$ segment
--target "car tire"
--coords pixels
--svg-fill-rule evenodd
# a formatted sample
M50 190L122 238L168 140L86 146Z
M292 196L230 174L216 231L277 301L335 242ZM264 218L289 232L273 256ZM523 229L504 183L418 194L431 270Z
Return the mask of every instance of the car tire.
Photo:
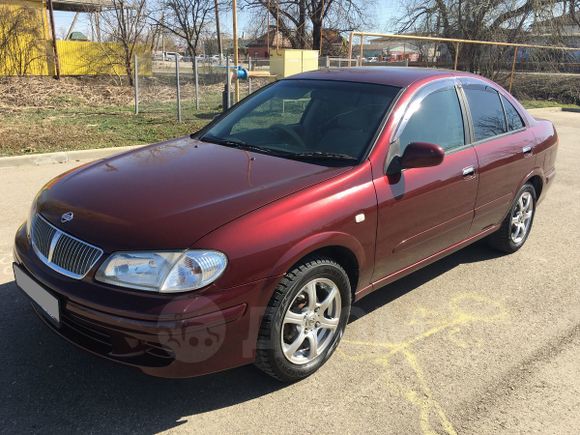
M344 269L332 259L324 257L315 257L302 262L285 275L277 287L264 314L258 338L255 365L269 375L283 382L294 382L307 377L320 368L330 357L340 341L349 318L351 302L351 288L348 276Z
M490 235L487 240L490 246L502 252L509 253L513 253L520 249L526 241L531 231L536 208L536 202L537 200L536 191L533 185L527 183L518 192L508 214L497 231Z

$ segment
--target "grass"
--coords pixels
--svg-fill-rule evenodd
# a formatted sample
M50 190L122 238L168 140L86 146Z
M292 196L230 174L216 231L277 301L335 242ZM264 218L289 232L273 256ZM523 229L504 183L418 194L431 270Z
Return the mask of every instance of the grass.
M571 109L580 109L580 106L573 104L566 104L551 100L520 100L521 104L527 109L538 108L542 108L559 107Z
M0 128L0 156L20 155L24 154L122 146L152 143L186 135L198 130L213 118L219 111L218 107L198 112L185 104L182 109L182 123L176 121L176 111L174 102L153 105L142 105L140 114L134 116L132 107L104 106L92 108L82 107L63 109L44 108L40 109L26 109L3 113Z
M64 108L58 108L59 104L46 108L29 108L0 111L0 156L4 156L122 146L153 143L189 134L198 130L219 113L219 94L208 96L203 110L197 112L192 106L191 99L184 99L182 106L182 123L177 123L175 102L141 104L141 114L133 115L133 106L119 106L105 105L90 107L80 101L75 101L75 95L61 95L59 103L67 103ZM548 100L523 100L522 104L527 108L562 107L572 109L580 109L577 105L560 103Z

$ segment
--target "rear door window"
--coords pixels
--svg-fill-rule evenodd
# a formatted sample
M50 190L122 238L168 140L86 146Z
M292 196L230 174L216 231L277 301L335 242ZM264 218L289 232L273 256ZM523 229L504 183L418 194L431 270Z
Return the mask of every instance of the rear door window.
M475 141L481 141L507 132L504 113L498 92L494 89L485 85L474 85L470 84L463 87L467 98L472 117Z
M505 111L508 125L508 129L511 131L520 129L524 127L524 123L521 117L513 105L505 98L501 96Z

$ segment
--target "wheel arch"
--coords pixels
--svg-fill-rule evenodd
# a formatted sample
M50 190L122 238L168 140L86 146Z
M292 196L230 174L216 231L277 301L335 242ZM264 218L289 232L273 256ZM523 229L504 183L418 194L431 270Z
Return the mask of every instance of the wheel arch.
M541 176L536 174L528 178L526 182L527 183L531 184L534 188L536 192L536 199L537 201L540 197L543 189L544 183L544 182Z
M536 167L525 175L521 180L514 194L514 201L516 193L527 183L532 184L536 191L536 199L539 199L545 183L545 176L542 169L540 167Z
M354 237L344 233L324 233L307 239L296 245L291 249L278 261L274 267L274 274L283 274L292 269L299 264L311 258L318 256L327 257L337 262L340 266L344 268L350 281L352 294L354 295L359 285L363 269L367 264L367 260L364 248Z

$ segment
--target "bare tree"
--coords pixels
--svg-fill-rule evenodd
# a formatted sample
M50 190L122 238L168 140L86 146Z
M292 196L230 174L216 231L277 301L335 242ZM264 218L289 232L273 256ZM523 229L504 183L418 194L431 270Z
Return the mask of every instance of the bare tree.
M18 8L14 8L6 6L0 6L0 74L22 76L31 73L35 63L42 59L46 59L45 51L42 41L43 36L42 34L41 19L33 9L24 7Z
M130 85L133 86L133 64L134 55L138 53L140 46L144 48L148 45L148 41L152 36L147 18L148 16L147 4L146 0L111 0L113 8L102 13L106 41L118 43L122 48L121 53L117 53L113 45L103 45L103 49L110 49L114 51L107 54L112 58L118 58L122 64L128 79Z
M269 14L272 18L282 36L289 41L293 48L311 48L316 49L320 48L323 28L329 28L339 32L353 30L360 27L364 23L369 23L375 3L373 0L244 0L244 7L254 11L258 14ZM257 20L263 23L264 20Z
M521 42L533 38L538 23L554 23L551 19L562 9L562 5L567 1L577 2L580 0L487 0L483 2L479 0L412 0L404 3L404 12L397 20L400 32L410 32L473 40L492 40L510 42ZM500 64L505 62L513 52L513 48L470 44L462 44L460 58L468 60L467 69L493 77L501 69ZM554 44L559 43L553 38L558 34L557 29L550 28L547 32L544 27L543 33L549 35L551 40L546 42ZM453 57L457 48L456 44L447 44L448 49Z
M176 36L183 40L187 48L187 54L193 58L197 55L202 37L207 30L208 25L211 24L214 17L215 6L219 3L214 0L162 0L160 4L161 6L161 18L151 18L158 24ZM195 74L195 62L193 62L193 68Z

